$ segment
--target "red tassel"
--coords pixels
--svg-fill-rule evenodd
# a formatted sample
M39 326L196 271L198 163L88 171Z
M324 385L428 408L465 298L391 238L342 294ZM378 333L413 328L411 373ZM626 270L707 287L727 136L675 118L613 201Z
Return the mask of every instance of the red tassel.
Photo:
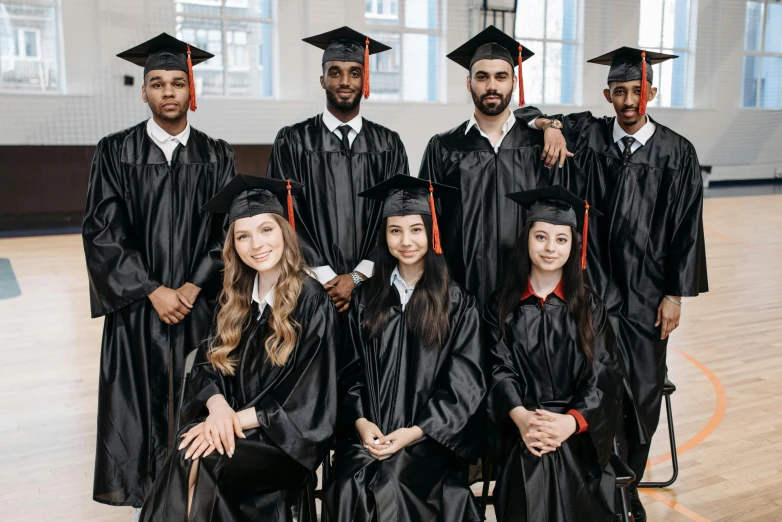
M585 201L585 210L583 228L582 238L581 259L581 264L582 270L586 270L587 241L588 235L588 219L589 217L588 212L590 207L587 201Z
M433 195L433 188L431 180L429 182L429 204L431 213L432 221L432 237L433 249L436 254L443 254L440 240L440 235L435 206Z
M370 70L369 45L370 41L367 36L365 41L364 62L364 73L362 93L365 100L370 96Z
M187 43L187 58L188 76L190 95L190 110L194 112L197 110L196 97L195 83L194 79L190 45Z
M291 188L290 178L287 181L287 205L288 221L295 232L295 228L296 230L295 224L293 204L293 200L291 192Z
M641 76L642 76L641 81L641 89L639 105L639 114L644 115L646 114L647 102L649 88L648 87L647 76L647 71L646 52L642 50L641 55L642 59Z
M518 79L519 101L519 106L521 107L525 105L524 92L523 80L522 71L522 60L523 62L522 53L523 48L520 44L517 50L519 50L518 59Z

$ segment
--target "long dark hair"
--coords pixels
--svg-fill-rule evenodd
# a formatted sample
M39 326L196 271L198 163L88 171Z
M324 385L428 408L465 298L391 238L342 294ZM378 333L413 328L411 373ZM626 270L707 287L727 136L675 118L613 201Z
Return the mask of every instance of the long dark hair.
M586 356L588 361L592 361L595 334L589 300L590 289L586 286L580 261L580 241L576 230L571 227L571 233L572 237L570 255L563 268L564 291L569 311L576 320L578 333L581 347ZM503 337L506 339L505 320L512 312L528 284L531 268L531 262L528 249L531 224L526 224L517 241L510 266L515 268L508 271L502 284L497 291L498 307L498 317Z
M448 309L450 276L443 256L435 253L431 245L432 229L431 216L421 215L429 242L429 247L424 257L424 270L406 307L407 325L426 347L442 347L449 333L450 326ZM363 325L371 338L379 335L387 324L391 307L396 303L396 290L390 284L391 275L399 261L390 253L386 239L387 218L382 221L378 237L373 276L366 282L368 299L366 320Z

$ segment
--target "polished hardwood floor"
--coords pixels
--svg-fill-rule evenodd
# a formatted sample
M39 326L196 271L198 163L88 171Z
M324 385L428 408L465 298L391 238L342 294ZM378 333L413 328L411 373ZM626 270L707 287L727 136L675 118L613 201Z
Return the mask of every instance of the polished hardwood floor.
M711 292L685 302L681 327L673 334L669 359L670 376L678 388L672 400L680 458L680 477L670 489L643 491L650 521L748 522L782 520L782 269L782 195L707 199L704 207ZM0 302L0 444L0 521L129 521L130 509L100 505L91 500L98 367L102 321L89 319L86 274L79 235L0 239L0 258L10 258L23 295ZM664 423L655 439L648 478L664 479L671 469Z

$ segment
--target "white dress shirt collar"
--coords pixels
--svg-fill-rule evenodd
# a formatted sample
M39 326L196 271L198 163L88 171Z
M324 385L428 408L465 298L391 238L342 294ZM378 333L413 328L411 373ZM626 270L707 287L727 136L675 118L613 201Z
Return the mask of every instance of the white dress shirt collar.
M408 285L401 276L398 270L398 266L393 269L390 280L391 285L398 291L403 311L404 310L408 302L416 285Z
M256 275L254 282L252 293L252 301L259 305L259 311L258 318L260 318L264 311L267 305L273 309L274 303L274 294L275 286L273 286L267 293L265 297L261 301L259 294L259 275Z
M158 125L154 120L154 118L150 118L147 123L146 127L147 133L155 144L162 150L168 163L170 164L173 156L174 151L179 144L186 146L188 142L191 130L189 122L181 133L175 136L171 135Z
M504 123L502 127L502 133L496 143L492 143L495 153L497 152L503 140L515 124L516 118L513 112L510 112L508 119ZM465 135L469 132L472 127L475 126L483 137L487 139L491 144L491 139L482 131L473 113L469 121L465 130Z
M654 133L656 128L656 125L645 114L646 122L635 134L631 135L623 130L615 118L613 128L613 141L618 144L620 150L624 151L624 145L621 140L626 136L632 136L635 140L631 147L631 152L635 152L639 148L647 143Z
M346 122L342 122L337 118L327 109L323 113L323 121L329 131L338 133L337 129L339 126L346 125L350 127L356 134L360 133L363 123L363 119L360 113L350 121Z

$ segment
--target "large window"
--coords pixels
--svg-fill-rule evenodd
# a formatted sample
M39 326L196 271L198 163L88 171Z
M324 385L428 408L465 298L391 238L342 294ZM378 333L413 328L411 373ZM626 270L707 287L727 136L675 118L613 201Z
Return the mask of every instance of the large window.
M198 94L262 97L272 95L272 31L273 27L272 0L175 0L177 15L176 33L178 38L216 55L211 59L193 69Z
M582 68L582 44L580 20L582 9L581 0L518 0L515 28L515 38L536 54L523 63L524 90L526 103L531 104L541 103L550 104L580 104L579 88Z
M640 10L639 47L646 50L678 55L677 59L667 61L653 66L654 84L658 89L657 97L649 106L668 107L691 107L692 64L694 57L691 44L694 40L694 32L691 28L690 21L691 0L641 0Z
M748 1L746 11L742 106L747 107L774 108L778 109L782 106L780 99L782 95L782 2L778 0L768 0L764 1Z
M370 37L390 46L391 50L372 56L370 60L371 84L371 99L438 102L440 95L442 59L441 42L444 0L366 0L365 17L366 30Z
M20 91L56 92L61 90L59 58L59 41L58 4L55 0L49 1L32 0L25 3L0 1L0 90Z

